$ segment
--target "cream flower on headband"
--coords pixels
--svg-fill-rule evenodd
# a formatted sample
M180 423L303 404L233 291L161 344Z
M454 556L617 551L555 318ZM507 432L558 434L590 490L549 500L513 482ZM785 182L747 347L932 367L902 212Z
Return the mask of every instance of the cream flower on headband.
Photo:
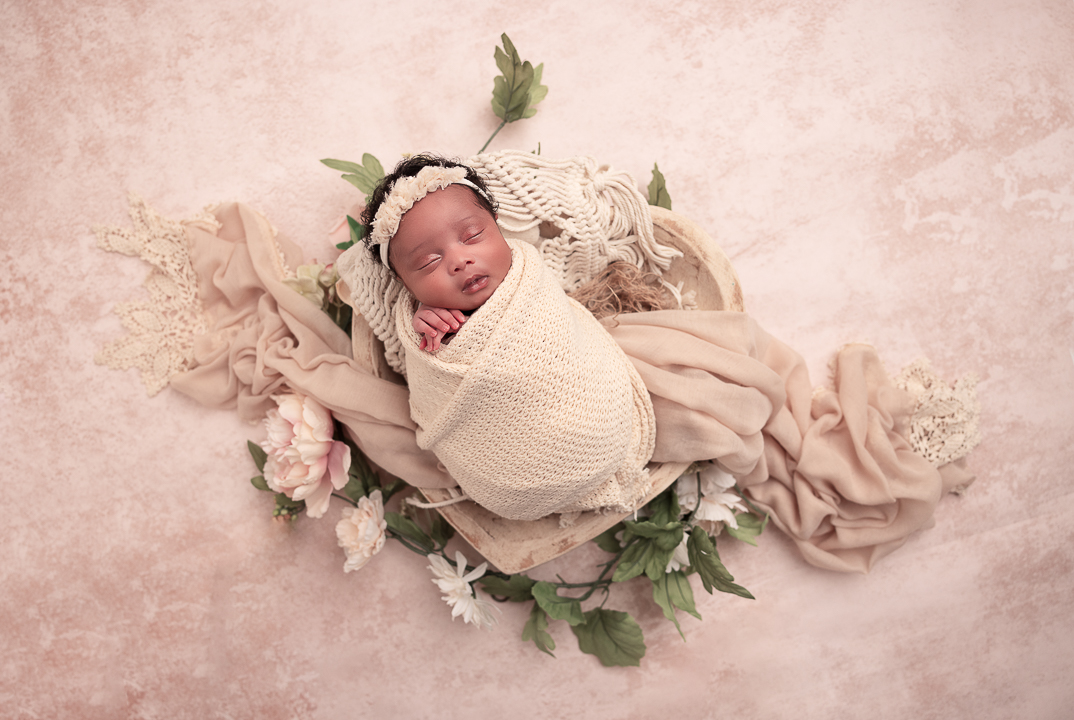
M403 215L428 193L445 188L453 184L463 184L477 190L476 186L466 179L468 167L457 167L428 166L421 169L415 176L399 178L394 182L388 195L378 210L373 222L370 237L370 246L379 245L379 253L384 266L388 268L388 249L390 241L398 230Z

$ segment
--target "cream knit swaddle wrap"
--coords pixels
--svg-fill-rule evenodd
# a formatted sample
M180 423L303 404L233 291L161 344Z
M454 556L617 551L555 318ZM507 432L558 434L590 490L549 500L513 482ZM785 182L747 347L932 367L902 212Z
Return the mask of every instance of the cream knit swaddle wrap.
M655 423L650 397L635 368L603 327L584 308L566 296L534 247L522 242L510 241L513 267L491 298L469 318L448 345L433 354L418 349L420 337L412 327L414 302L405 288L395 309L396 329L405 353L412 417L418 425L417 444L434 452L463 490L478 504L508 519L533 520L554 513L610 508L623 511L633 510L648 490L646 465L654 449Z

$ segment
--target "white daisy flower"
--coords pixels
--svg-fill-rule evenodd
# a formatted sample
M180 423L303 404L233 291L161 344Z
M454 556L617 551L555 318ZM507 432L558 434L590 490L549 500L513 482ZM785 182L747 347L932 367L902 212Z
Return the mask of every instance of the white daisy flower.
M461 552L456 552L457 566L453 567L449 562L439 555L429 555L429 568L436 577L432 580L444 594L442 598L452 609L452 620L461 615L466 623L471 623L480 628L489 628L497 621L492 613L493 605L477 595L471 583L483 576L489 563L484 562L466 574L467 561Z

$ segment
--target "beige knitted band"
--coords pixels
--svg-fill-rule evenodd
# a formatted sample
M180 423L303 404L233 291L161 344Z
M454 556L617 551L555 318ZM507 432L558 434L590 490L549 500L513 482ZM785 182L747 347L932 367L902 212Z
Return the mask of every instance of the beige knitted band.
M384 266L389 267L388 254L390 242L398 230L403 215L430 192L445 188L453 184L463 184L481 193L480 188L465 178L469 168L461 167L428 166L421 169L415 176L398 178L393 184L387 196L377 212L373 222L369 245L379 245L380 256Z

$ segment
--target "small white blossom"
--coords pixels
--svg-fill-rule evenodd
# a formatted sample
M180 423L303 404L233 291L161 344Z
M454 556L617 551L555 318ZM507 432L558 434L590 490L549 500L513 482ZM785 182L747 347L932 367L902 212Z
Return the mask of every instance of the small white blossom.
M471 623L480 628L489 628L497 621L492 613L493 605L477 595L471 583L483 576L489 564L485 561L469 573L465 573L467 565L466 560L461 552L456 552L457 567L453 567L449 562L439 555L429 555L429 568L435 576L433 581L444 595L442 599L452 608L452 620L461 615L466 623Z
M700 471L681 476L675 484L682 514L693 512L693 524L701 527L712 534L717 534L722 527L721 523L738 529L735 511L748 513L748 508L744 505L740 496L728 491L735 486L735 478L712 463L701 464ZM700 476L700 484L701 498L698 502L698 472Z
M670 573L681 569L689 565L688 544L688 534L684 533L683 539L673 552L673 554L668 563L665 572Z

